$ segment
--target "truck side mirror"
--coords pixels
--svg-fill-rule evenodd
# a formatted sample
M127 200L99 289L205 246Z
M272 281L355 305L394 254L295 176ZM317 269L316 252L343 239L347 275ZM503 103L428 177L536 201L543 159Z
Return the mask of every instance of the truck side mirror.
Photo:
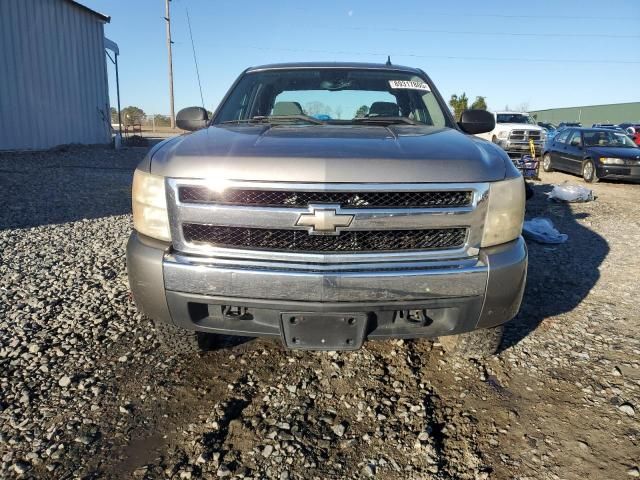
M460 120L458 123L459 127L466 133L471 134L478 134L492 131L495 127L495 119L492 113L484 110L477 110L467 110L462 113Z
M208 113L203 107L189 107L179 111L176 118L176 123L178 128L189 131L195 131L206 127L208 122Z

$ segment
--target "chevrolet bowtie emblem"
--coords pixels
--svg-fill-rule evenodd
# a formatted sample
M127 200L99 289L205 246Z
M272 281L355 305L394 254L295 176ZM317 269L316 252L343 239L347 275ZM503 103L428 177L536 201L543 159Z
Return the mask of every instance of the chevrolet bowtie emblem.
M310 205L310 212L301 214L296 223L296 226L304 226L308 228L310 234L339 234L338 227L348 227L351 223L354 217L353 215L345 214L341 214L339 206L324 207Z

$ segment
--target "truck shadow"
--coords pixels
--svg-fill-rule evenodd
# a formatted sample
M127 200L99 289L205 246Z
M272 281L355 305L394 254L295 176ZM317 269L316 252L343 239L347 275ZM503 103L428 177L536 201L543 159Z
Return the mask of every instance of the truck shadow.
M239 336L219 334L201 333L200 346L203 352L210 352L229 349L254 341L257 338L248 336Z
M515 319L506 325L505 335L500 350L503 351L515 345L535 330L544 320L570 311L577 307L589 293L600 277L599 267L607 256L610 249L606 240L579 221L588 219L589 214L575 211L584 209L577 204L558 203L549 201L545 194L552 190L552 186L547 184L533 185L535 196L527 202L526 218L543 217L549 218L560 232L569 235L567 243L556 245L548 245L527 241L529 252L529 262L527 284L520 312Z

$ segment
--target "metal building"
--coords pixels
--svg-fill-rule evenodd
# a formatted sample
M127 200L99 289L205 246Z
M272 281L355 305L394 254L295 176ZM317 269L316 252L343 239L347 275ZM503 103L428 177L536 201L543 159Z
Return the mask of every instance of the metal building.
M111 141L107 69L105 55L104 26L111 19L72 0L0 0L0 150L31 150L44 149L63 144L104 144Z
M550 109L528 112L539 122L545 122L557 124L561 122L580 122L584 126L590 126L596 123L611 123L616 124L640 121L640 102L632 102L628 103L560 108Z

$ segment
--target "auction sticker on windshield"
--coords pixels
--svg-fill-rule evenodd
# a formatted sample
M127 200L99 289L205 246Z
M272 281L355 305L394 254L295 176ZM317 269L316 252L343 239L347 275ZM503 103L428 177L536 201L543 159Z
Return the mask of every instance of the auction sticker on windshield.
M409 89L427 91L431 91L429 86L426 83L418 81L396 80L390 80L389 82L391 89Z

